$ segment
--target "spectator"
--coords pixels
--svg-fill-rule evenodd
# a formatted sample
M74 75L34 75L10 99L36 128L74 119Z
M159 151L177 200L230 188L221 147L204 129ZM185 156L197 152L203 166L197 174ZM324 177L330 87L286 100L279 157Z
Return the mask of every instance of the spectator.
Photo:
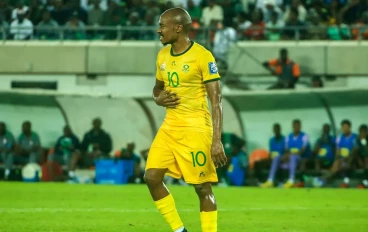
M298 17L299 21L304 22L306 21L307 13L307 12L304 6L302 5L300 0L292 0L292 2L290 6L287 6L287 7L283 16L283 20L286 21L289 19L291 9L297 9L298 13Z
M343 120L341 124L342 128L342 134L337 138L336 143L336 152L335 159L329 173L328 173L320 178L317 177L312 179L312 183L314 187L320 187L324 185L336 175L341 172L349 170L352 168L353 157L354 158L352 154L355 143L357 138L356 134L352 133L351 128L351 122L348 120ZM345 176L343 183L339 186L346 189L349 185L350 180L348 174L344 172ZM309 182L309 178L307 178L306 182Z
M83 157L83 167L90 167L94 165L94 160L103 157L109 157L110 153L112 149L112 141L110 135L104 131L101 127L102 123L101 119L97 118L92 121L93 128L85 134L81 146L81 150Z
M302 39L304 39L306 35L305 24L298 19L298 10L294 8L291 8L289 15L289 17L285 24L285 28L283 34L283 38L287 40Z
M78 19L83 22L83 25L87 24L88 20L88 14L86 10L81 7L80 0L70 0L69 3L69 8L68 12L69 14L68 16L69 18L74 16L76 14L78 15Z
M266 0L265 3L265 8L263 8L264 21L267 23L271 21L272 19L272 13L275 12L276 12L278 20L282 21L282 14L283 14L281 9L277 6L276 5L276 1L274 0Z
M202 10L199 6L194 4L193 0L188 0L188 5L187 10L192 19L192 21L196 21L199 22L202 16Z
M9 26L8 21L7 23L3 17L4 17L4 16L0 14L0 39L6 39L8 35L9 30ZM5 30L5 35L4 33Z
M325 8L322 2L318 0L314 0L314 2L312 4L312 8L309 10L315 10L319 16L320 19L322 23L326 23L328 22L330 18L328 10Z
M266 25L266 36L269 41L277 41L281 39L281 33L283 26L284 28L284 23L281 19L280 21L277 12L272 12L271 21L269 21Z
M320 174L322 167L325 168L330 168L334 161L336 148L336 138L330 134L330 125L328 124L324 124L322 130L322 132L321 136L316 142L313 152L315 157L316 157L315 162L315 166L316 172Z
M31 21L26 18L25 19L26 12L19 10L17 15L17 19L12 22L10 26L10 33L12 36L14 40L28 40L32 38L33 34L33 25Z
M59 137L56 143L54 150L54 154L50 155L49 157L49 161L54 161L63 166L66 165L68 169L68 174L71 179L75 178L75 170L77 161L80 156L80 144L79 140L76 135L72 132L71 128L67 125L63 128L63 135Z
M129 10L128 14L131 15L133 13L138 13L138 17L139 19L143 19L145 16L146 10L143 3L142 4L142 0L133 0L130 2L132 2L131 6L128 8Z
M229 21L225 21L224 24L220 23L218 23L218 29L215 34L214 41L213 49L213 53L216 59L225 62L227 61L227 56L229 48L232 43L236 42L236 33L235 29L232 28Z
M81 0L81 8L88 12L92 9L95 8L94 3L95 5L95 0ZM106 11L108 7L108 1L113 1L111 0L98 0L99 9L103 10L101 11Z
M160 14L161 13L160 8L159 8L154 0L149 0L147 4L147 9L145 15L149 14L154 16L154 20L155 22L158 21L158 17Z
M269 88L270 89L294 88L296 83L298 80L300 76L300 72L298 64L288 58L288 51L284 48L280 50L280 58L278 59L274 59L263 63L264 67L268 69L274 75L278 76L278 82Z
M330 7L328 12L329 14L329 20L334 19L336 22L336 19L340 17L341 4L339 0L332 0L330 4L329 3L329 7Z
M215 0L208 0L208 6L206 6L203 10L202 15L201 22L205 27L209 27L211 25L211 21L223 21L224 16L222 7L216 4L215 5Z
M355 159L358 160L359 166L364 169L363 178L362 182L358 186L358 188L368 188L368 129L367 125L361 125L359 129L359 137L357 138L354 150L355 150L354 155L356 156Z
M256 6L255 4L256 9L264 9L269 0L256 0L255 3L256 1ZM281 7L283 3L284 0L278 0L274 1L275 5Z
M79 20L79 16L77 12L75 11L70 18L70 19L65 25L65 35L66 39L73 40L82 40L86 38L85 33L85 24L81 21Z
M271 165L269 175L267 180L265 183L261 184L261 187L265 188L274 187L274 181L276 173L280 165L280 163L285 161L285 157L284 155L286 150L285 143L285 138L282 134L281 132L281 128L280 124L276 123L275 125L274 123L273 130L274 136L270 139L269 144L269 156L272 161L271 160Z
M41 21L43 10L44 7L40 4L39 0L31 0L28 12L28 19L33 23L31 24L36 25Z
M4 21L9 22L11 21L12 17L12 11L13 11L12 7L8 5L8 1L6 0L0 0L0 16Z
M355 24L353 29L352 31L352 35L355 40L361 39L368 40L368 11L367 11L363 13L361 19Z
M18 163L24 164L31 163L36 163L39 161L41 154L41 143L38 134L33 131L32 132L32 127L31 122L27 121L25 121L22 125L22 133L19 137L18 139L18 143L16 147L16 151L15 162Z
M129 17L128 22L127 20L126 26L134 27L138 27L142 26L142 22L140 21L139 14L136 12L132 12ZM126 40L139 40L140 36L141 33L139 29L131 29L133 30L126 31L125 36L124 36Z
M307 134L301 131L301 121L297 119L292 122L293 128L293 132L289 134L285 141L286 145L287 155L286 157L289 161L289 180L285 183L283 187L288 188L293 187L295 179L295 174L297 167L297 163L301 160L300 171L303 173L305 170L307 163L312 160L309 141Z
M68 19L68 15L70 14L68 10L64 8L63 1L61 0L55 0L55 3L54 8L51 12L51 16L60 26L65 24L66 23Z
M4 177L6 181L9 177L11 170L13 162L13 158L14 152L15 142L13 134L7 130L6 126L4 122L0 122L0 161L2 161L5 165L5 170Z
M335 21L332 19L331 18L330 24L327 29L327 35L328 39L333 40L346 40L352 37L351 36L351 35L349 27L346 24L342 23L341 22L340 18L336 18L338 19Z
M326 27L320 22L320 18L316 11L314 10L312 11L310 11L310 13L309 18L310 22L308 22L307 34L307 38L310 40L322 40L326 38Z
M59 34L57 30L58 26L57 22L51 18L51 15L49 11L45 10L44 9L42 16L42 20L38 25L37 34L39 39L47 39L45 40L57 39ZM45 28L47 29L42 29Z
M121 11L118 10L120 9L115 9L110 16L108 13L108 21L107 21L109 26L120 26L125 25L125 19L121 17ZM106 37L109 40L116 40L118 35L117 36L117 31L113 30L107 32Z
M251 26L252 23L248 20L248 15L244 12L239 12L237 16L237 20L236 18L237 24L237 29L240 30L244 31Z
M129 142L131 143L128 143L126 148L124 148L117 152L118 159L125 160L130 160L135 162L134 167L134 173L135 183L141 183L142 177L143 177L143 173L140 166L141 161L141 157L134 152L135 148L135 146L134 142Z
M88 16L88 25L97 25L101 26L104 24L105 16L105 12L101 9L100 4L100 0L94 0L93 3L93 8L89 9Z
M312 79L312 88L323 88L324 85L322 80L320 76L314 76Z
M27 5L26 7L23 0L20 0L16 2L16 7L17 8L13 9L11 17L12 20L16 20L18 17L18 13L21 12L27 13L29 9Z
M253 40L263 40L264 38L264 32L265 24L263 20L263 12L258 9L256 9L252 14L252 23L250 27L245 31L245 35L248 39Z
M48 10L49 12L53 11L55 7L54 8L55 2L55 0L46 0L46 4L44 5L44 9Z
M151 12L147 12L144 20L145 20L142 24L142 26L147 27L151 27L156 26L155 17L155 15ZM142 29L140 39L143 40L153 40L155 39L157 34L156 32L149 29L148 30L144 29Z

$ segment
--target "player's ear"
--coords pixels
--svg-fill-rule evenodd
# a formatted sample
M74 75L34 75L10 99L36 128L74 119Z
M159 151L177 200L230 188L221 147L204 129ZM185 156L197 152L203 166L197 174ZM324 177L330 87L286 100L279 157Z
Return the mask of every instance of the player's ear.
M179 24L177 24L176 28L176 32L179 33L183 30L183 25Z

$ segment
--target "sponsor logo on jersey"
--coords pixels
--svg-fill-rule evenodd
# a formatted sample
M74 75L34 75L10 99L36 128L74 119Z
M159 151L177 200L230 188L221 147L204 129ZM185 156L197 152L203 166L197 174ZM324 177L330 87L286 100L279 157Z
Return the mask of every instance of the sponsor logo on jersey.
M164 63L162 63L160 67L160 69L161 71L165 71L166 64Z
M218 69L216 63L214 62L209 62L208 65L209 69L209 73L212 74L216 74L218 73Z

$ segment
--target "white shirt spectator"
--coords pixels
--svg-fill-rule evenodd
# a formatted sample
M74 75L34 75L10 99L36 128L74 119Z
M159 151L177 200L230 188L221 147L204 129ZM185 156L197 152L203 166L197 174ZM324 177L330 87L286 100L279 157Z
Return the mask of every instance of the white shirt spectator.
M10 27L10 35L11 33L14 37L14 40L25 40L28 36L32 37L33 33L33 25L31 21L25 18L22 23L19 23L18 19L14 20L11 24Z
M221 30L216 31L214 39L214 43L213 50L214 55L217 59L221 59L225 61L226 61L228 50L231 44L232 43L236 41L236 30L230 27L228 27Z
M22 9L16 8L12 11L12 15L11 16L12 20L13 20L17 19L17 15L20 11L23 12L27 12L29 8L27 7L29 6L23 6L23 7Z
M214 20L222 21L223 19L223 10L221 6L215 4L212 8L210 7L206 7L203 9L201 21L206 27L210 26L211 21Z
M298 19L303 22L305 22L307 15L307 11L304 6L300 4L298 7L298 15L299 13ZM289 18L290 11L291 7L289 6L288 6L285 11L283 18L284 21L287 21Z
M273 10L268 10L266 7L264 8L263 9L264 20L266 23L270 21L271 19L272 11L275 11L278 15L279 20L282 20L283 18L283 13L281 9L277 6L275 6L274 5Z
M88 12L89 11L94 8L93 6L93 2L92 4L89 4L89 0L80 0L81 7ZM108 1L106 0L101 0L99 5L101 10L106 11L108 8ZM120 3L120 1L114 1L117 2L119 5Z
M268 2L272 2L271 1L275 3L276 6L282 6L283 2L283 0L257 0L256 7L257 8L264 9Z

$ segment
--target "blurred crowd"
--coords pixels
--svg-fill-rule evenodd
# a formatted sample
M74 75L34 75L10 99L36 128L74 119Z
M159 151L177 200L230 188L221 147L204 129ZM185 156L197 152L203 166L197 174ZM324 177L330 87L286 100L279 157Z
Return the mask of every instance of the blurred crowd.
M0 23L3 28L1 35L2 39L26 40L31 39L46 39L50 40L59 38L75 40L92 39L100 39L113 40L117 39L132 40L152 40L156 38L155 28L157 25L160 14L167 9L174 7L181 7L186 8L193 20L191 38L196 39L207 38L211 43L222 42L226 43L233 40L283 40L296 39L323 40L368 39L368 0L362 0L208 0L72 0L0 0ZM103 28L101 26L122 27L118 30ZM216 31L223 32L216 36Z

